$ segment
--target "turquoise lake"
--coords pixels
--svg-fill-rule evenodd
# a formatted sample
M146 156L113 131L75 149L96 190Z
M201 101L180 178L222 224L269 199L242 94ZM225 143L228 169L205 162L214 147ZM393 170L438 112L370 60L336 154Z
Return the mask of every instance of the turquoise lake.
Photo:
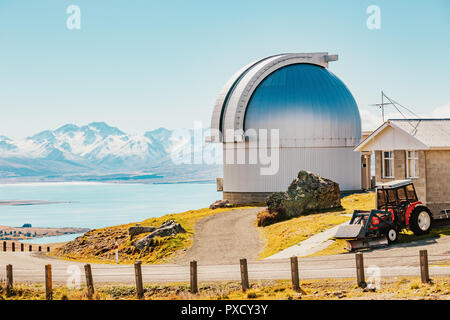
M0 184L0 200L36 200L61 203L32 205L6 206L0 206L0 225L15 226L21 226L25 223L30 223L35 227L74 227L97 228L132 222L137 222L152 217L157 217L167 214L208 207L214 200L221 199L222 194L216 191L216 185L211 183L146 184L90 183L31 183L27 184ZM63 240L71 240L73 236ZM41 243L46 243L44 238Z

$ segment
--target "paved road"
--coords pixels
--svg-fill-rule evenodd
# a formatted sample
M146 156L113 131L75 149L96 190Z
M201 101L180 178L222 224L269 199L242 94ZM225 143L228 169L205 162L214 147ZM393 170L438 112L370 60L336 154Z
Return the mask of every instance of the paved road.
M437 260L450 260L450 237L444 237L440 239L420 241L406 245L397 245L389 248L375 250L364 253L364 260L368 275L374 270L382 276L419 276L418 253L420 249L426 248L429 254L430 270L431 275L450 276L450 267L432 266ZM44 264L52 264L54 283L66 283L69 278L75 276L84 282L83 269L83 264L54 259L46 256L42 253L0 252L0 278L5 278L5 264L12 264L14 269L14 281L21 282L44 282ZM341 255L306 258L299 259L300 277L304 279L323 278L350 278L355 277L355 261L354 254L350 253ZM259 261L250 262L248 266L250 280L267 279L290 279L290 266L288 258L279 260ZM144 282L174 282L189 281L189 267L185 265L147 265L143 266L143 274ZM114 265L92 264L93 275L95 283L113 283L134 284L134 268L130 265ZM234 264L210 265L199 264L199 281L219 281L240 280L240 269L238 263Z
M257 260L259 252L261 252L264 246L264 242L259 236L257 228L255 227L256 215L264 208L253 208L249 209L238 209L211 216L201 220L196 224L195 228L193 245L186 253L175 260L175 264L187 264L194 259L200 264L205 265L220 264L229 264L234 263L240 259L245 257L249 261L253 261Z

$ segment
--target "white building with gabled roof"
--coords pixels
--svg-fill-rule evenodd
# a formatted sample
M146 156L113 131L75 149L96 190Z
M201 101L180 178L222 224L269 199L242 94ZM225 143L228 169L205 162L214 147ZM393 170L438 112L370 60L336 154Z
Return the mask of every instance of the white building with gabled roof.
M450 119L391 119L384 123L354 148L356 152L373 152L375 156L375 175L377 184L394 180L413 179L419 199L429 207L435 218L445 214L445 210L450 208L450 153Z

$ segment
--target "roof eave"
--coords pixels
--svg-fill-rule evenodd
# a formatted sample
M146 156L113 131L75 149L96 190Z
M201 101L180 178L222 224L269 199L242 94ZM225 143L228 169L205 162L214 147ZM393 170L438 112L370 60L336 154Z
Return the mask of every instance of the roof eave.
M405 130L401 128L394 123L389 120L385 122L380 126L370 135L365 139L358 144L354 149L355 153L356 152L368 151L363 148L370 142L380 133L386 128L389 126L393 128L401 131L408 135L413 139L420 145L422 150L427 150L431 147L427 145L415 137Z

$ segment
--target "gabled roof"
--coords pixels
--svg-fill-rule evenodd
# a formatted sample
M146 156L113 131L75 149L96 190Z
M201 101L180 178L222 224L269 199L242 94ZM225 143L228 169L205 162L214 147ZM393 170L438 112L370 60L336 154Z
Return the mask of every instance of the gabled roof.
M355 147L354 151L369 151L375 148L374 141L378 142L377 148L384 150L419 149L450 149L450 119L391 119L385 122L363 141ZM392 133L383 141L383 136L387 135L388 131L392 131ZM395 141L396 137L402 137Z
M423 143L431 148L450 148L450 119L421 119L417 120L395 119L390 120L390 122L393 123Z

